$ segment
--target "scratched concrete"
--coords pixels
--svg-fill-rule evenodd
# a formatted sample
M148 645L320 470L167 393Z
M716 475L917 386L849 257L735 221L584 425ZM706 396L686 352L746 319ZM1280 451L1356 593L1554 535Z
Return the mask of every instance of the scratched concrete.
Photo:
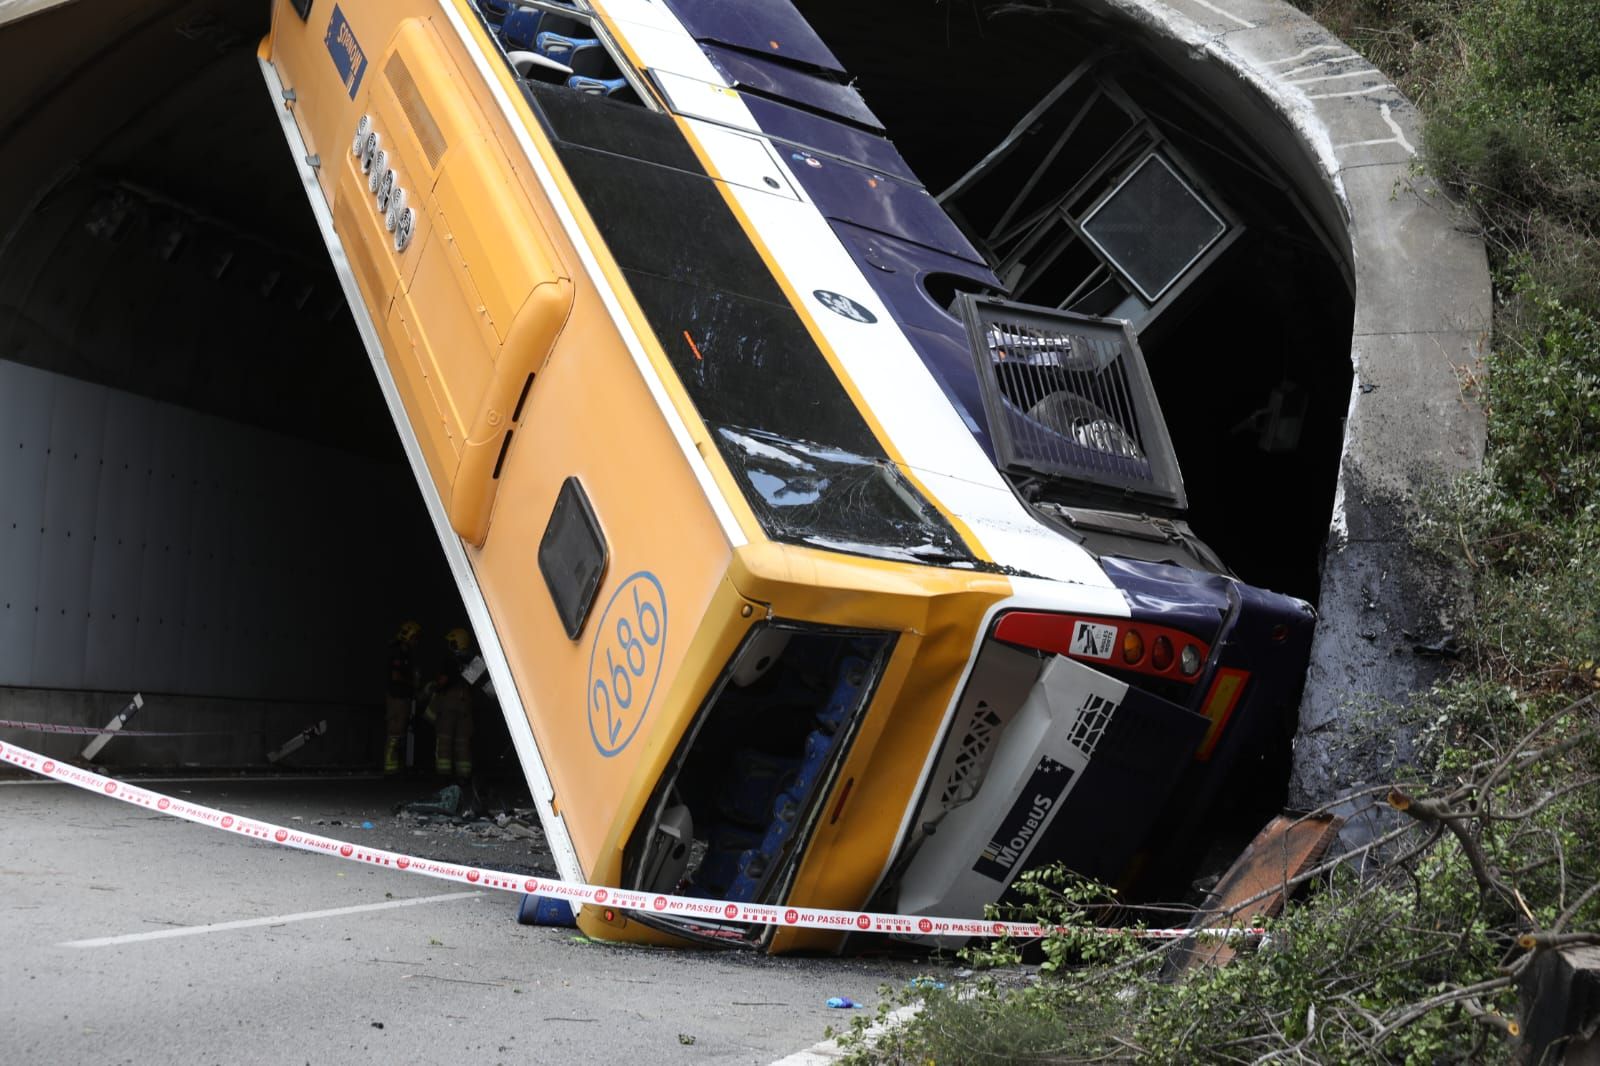
M848 1013L824 1006L834 994L876 1005L880 983L901 986L920 972L948 977L948 966L892 960L776 959L746 953L630 948L581 941L574 931L516 925L516 896L490 893L400 908L88 949L62 946L76 940L467 892L467 886L344 862L229 836L54 783L0 786L0 1063L362 1063L770 1063L822 1039L825 1027L849 1022ZM390 814L390 804L417 792L375 781L197 782L150 786L187 799L348 839L454 862L522 871L548 871L549 860L519 841L482 841L443 832L419 836ZM345 826L311 826L315 818L340 819Z

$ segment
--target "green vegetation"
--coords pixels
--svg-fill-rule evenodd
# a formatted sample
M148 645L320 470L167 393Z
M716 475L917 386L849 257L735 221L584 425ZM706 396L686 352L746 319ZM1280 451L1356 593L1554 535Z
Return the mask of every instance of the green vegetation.
M1310 894L1272 924L1268 942L1223 968L1198 968L1183 982L1161 979L1171 949L1088 931L1115 913L1102 891L1048 870L1030 874L1031 916L1064 929L1046 941L1040 975L1027 981L1006 968L961 990L916 992L926 1008L913 1022L858 1050L860 1061L885 1063L1252 1062L1496 1062L1517 1053L1516 978L1538 952L1572 940L1600 941L1600 622L1600 17L1591 0L1302 0L1305 8L1394 77L1426 113L1425 162L1464 202L1488 243L1496 289L1495 341L1476 392L1489 415L1486 467L1429 501L1419 540L1467 571L1475 606L1458 636L1463 660L1456 677L1404 712L1422 733L1411 779L1373 792L1374 807L1405 811L1383 845L1344 865L1310 878ZM978 965L1016 961L1005 944L967 957Z

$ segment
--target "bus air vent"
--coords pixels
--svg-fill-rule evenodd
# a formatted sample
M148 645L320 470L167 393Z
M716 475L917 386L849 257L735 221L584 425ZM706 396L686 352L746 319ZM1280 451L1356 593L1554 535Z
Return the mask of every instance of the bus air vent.
M980 702L973 715L966 725L951 767L946 777L940 799L941 806L948 810L967 802L975 795L986 771L994 743L1005 721L984 703Z
M957 301L967 326L997 460L1004 469L1057 482L1092 499L1128 498L1182 510L1187 506L1178 465L1144 361L1130 326L1120 319L1103 319L964 294Z
M419 89L402 56L397 52L390 56L385 66L385 75L390 84L419 144L423 150L431 167L436 169L448 146L444 136L422 96Z

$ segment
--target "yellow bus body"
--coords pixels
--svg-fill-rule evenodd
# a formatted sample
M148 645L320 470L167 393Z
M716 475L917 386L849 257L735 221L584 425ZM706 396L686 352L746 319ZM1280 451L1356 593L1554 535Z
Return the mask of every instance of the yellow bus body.
M517 140L457 34L440 30L440 5L419 0L341 0L340 7L373 48L360 92L352 96L327 58L322 21L301 21L281 2L261 55L296 99L282 102L310 154L317 155L316 182L380 343L372 358L387 367L426 465L428 481L464 546L554 792L549 808L569 834L580 868L562 873L602 884L619 883L623 846L675 745L752 622L771 617L902 633L867 722L823 807L831 813L848 781L850 808L873 812L900 808L921 771L989 606L1010 593L1008 579L843 555L768 541L743 502L647 329L531 114L519 115L602 268L601 278L586 275L571 239L517 148ZM596 601L603 603L616 582L642 568L659 575L672 609L658 697L643 736L615 759L594 752L584 712L588 648L566 638L532 558L564 478L581 477L603 527L612 556ZM816 907L858 906L875 885L900 826L895 818L841 816L818 827L791 894ZM609 285L706 463L746 542L734 547L695 471L691 471L599 293ZM397 253L350 142L363 114L387 134L385 149L418 214L410 246ZM778 930L770 950L827 949L840 939L829 931ZM589 932L656 939L639 924L584 915ZM497 480L489 476L506 430L514 435ZM519 420L510 419L528 374L535 376ZM424 100L432 122L416 133L417 100Z
M893 322L871 335L848 331L892 316L886 305L813 287L855 269L791 169L831 166L801 150L782 160L728 88L669 68L707 62L671 12L643 0L594 0L577 8L647 106L683 177L693 168L700 210L723 218L790 329L787 342L816 353L811 366L893 490L965 555L941 564L915 542L898 555L833 541L778 536L712 419L691 391L712 326L691 317L666 329L637 286L677 282L646 275L586 197L552 130L548 101L532 106L509 52L470 0L279 0L259 58L304 185L477 633L562 877L631 889L681 774L745 655L761 639L824 632L842 648L878 647L869 684L806 799L808 812L762 902L848 910L885 897L939 821L974 798L953 788L952 743L971 740L969 683L977 676L1010 694L1005 718L1048 689L1079 702L1074 778L1096 780L1079 812L1139 808L1125 841L1077 844L1127 860L1178 781L1198 781L1232 709L1203 700L1216 670L1290 676L1309 641L1310 608L1238 587L1217 563L1186 570L1145 548L1113 551L1160 565L1107 563L1030 510L973 440ZM1033 843L1012 817L991 822L989 849L922 863L918 885L943 884L1009 856L985 897L922 891L923 913L943 899L996 899ZM1070 656L1097 669L1132 638L1140 595L1146 636L1183 647L1185 668L1133 663L1118 675L1043 664ZM1144 779L1126 750L1084 770L1107 719L1087 727L1094 706L1134 723L1156 769ZM678 928L589 906L579 922L595 936L670 943ZM1275 618L1276 665L1223 639L1251 604ZM598 560L552 576L558 520L587 527ZM705 266L692 218L680 219L657 259L673 275ZM769 951L837 950L842 933L780 928L758 938ZM771 395L774 408L823 402L807 395ZM559 606L555 586L570 579L583 595ZM1259 697L1280 703L1293 686L1285 679ZM1014 772L996 788L1021 787L1032 761ZM761 350L762 337L738 337L733 351ZM759 455L771 442L756 436L736 446ZM887 194L878 177L862 171L863 190ZM736 726L721 725L717 744L737 745ZM551 0L525 2L559 18Z

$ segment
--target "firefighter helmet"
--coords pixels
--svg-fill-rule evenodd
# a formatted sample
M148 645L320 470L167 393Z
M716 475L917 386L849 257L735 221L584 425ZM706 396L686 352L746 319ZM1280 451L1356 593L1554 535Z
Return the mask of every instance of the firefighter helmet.
M468 652L472 646L471 636L467 629L458 627L449 631L445 636L445 641L451 650L458 653Z
M410 643L418 639L423 631L420 624L413 620L407 620L400 625L396 637L398 641Z

